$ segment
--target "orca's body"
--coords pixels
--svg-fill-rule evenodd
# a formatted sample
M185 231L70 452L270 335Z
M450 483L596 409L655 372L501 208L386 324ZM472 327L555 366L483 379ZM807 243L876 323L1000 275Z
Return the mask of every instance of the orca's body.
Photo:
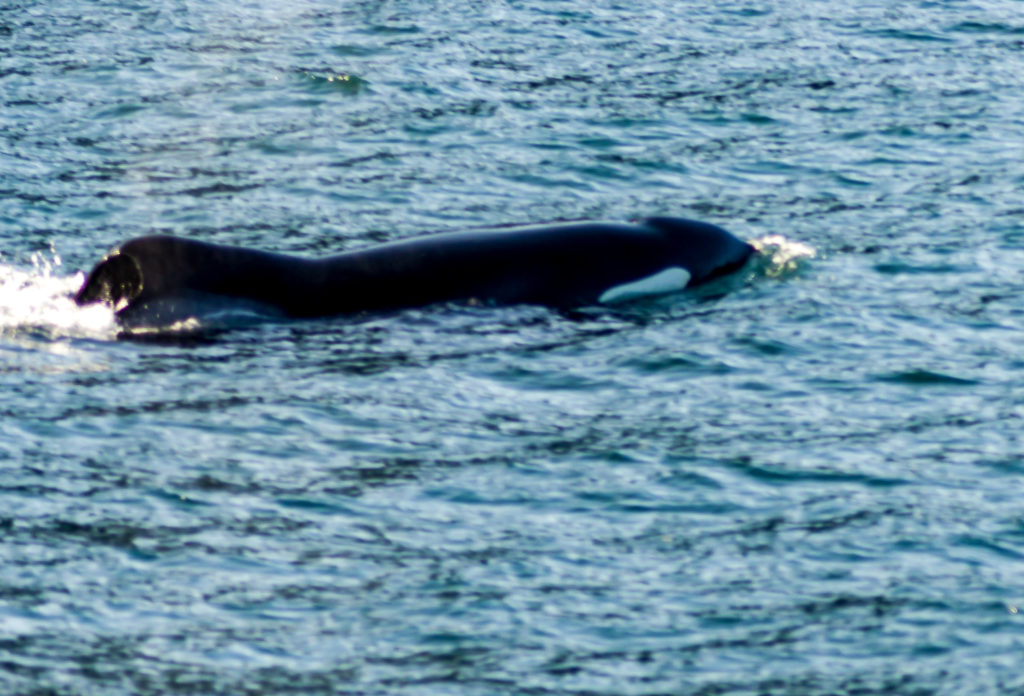
M161 306L203 298L246 303L288 317L317 317L359 312L393 310L451 301L475 301L492 304L528 303L567 308L680 290L738 269L754 251L751 246L715 225L675 218L649 218L634 224L582 223L428 235L314 260L169 236L150 236L133 239L117 247L91 271L74 299L79 305L102 301L116 308L122 324Z

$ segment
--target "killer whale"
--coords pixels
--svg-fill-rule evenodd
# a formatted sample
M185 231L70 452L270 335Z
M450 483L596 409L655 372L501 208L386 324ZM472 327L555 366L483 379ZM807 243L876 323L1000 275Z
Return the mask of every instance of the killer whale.
M79 305L101 302L115 308L117 320L125 326L170 305L217 299L247 303L285 317L302 318L404 309L451 301L465 301L492 304L535 304L566 308L633 299L640 296L665 293L704 283L741 267L755 249L717 225L680 218L652 217L633 223L586 222L425 235L318 259L313 259L164 235L137 237L115 248L91 270L74 299Z

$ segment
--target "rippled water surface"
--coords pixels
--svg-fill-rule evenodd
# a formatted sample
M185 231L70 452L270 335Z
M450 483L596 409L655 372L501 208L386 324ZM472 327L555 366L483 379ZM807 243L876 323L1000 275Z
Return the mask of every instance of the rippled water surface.
M2 694L903 694L1022 693L1024 636L1024 339L1024 6L1019 2L611 2L157 0L153 3L7 0L0 5L0 686ZM432 231L573 219L623 220L658 214L691 216L720 224L765 248L760 262L711 289L608 309L434 307L392 315L303 322L240 322L195 336L123 342L107 309L76 309L68 297L107 248L151 231L314 256Z

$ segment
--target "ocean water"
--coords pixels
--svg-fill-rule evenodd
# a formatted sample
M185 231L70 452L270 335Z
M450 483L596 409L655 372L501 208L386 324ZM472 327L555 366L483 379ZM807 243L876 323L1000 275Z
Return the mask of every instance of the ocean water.
M1019 2L686 2L206 0L0 1L0 693L36 696L102 694L608 694L1005 694L1024 693L1024 310L1024 6ZM607 309L439 306L387 315L296 322L242 321L194 334L120 341L109 309L75 307L69 298L104 251L134 235L157 232L314 256L435 231L562 220L625 220L666 213L716 222L764 249L759 261L716 287Z

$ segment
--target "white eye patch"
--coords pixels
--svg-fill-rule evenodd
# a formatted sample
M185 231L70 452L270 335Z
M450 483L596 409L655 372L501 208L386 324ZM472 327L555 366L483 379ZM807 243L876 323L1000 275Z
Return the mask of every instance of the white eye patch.
M690 282L691 275L687 270L680 267L670 267L649 276L627 283L615 286L603 292L598 299L599 303L619 302L651 295L664 294L681 290Z

